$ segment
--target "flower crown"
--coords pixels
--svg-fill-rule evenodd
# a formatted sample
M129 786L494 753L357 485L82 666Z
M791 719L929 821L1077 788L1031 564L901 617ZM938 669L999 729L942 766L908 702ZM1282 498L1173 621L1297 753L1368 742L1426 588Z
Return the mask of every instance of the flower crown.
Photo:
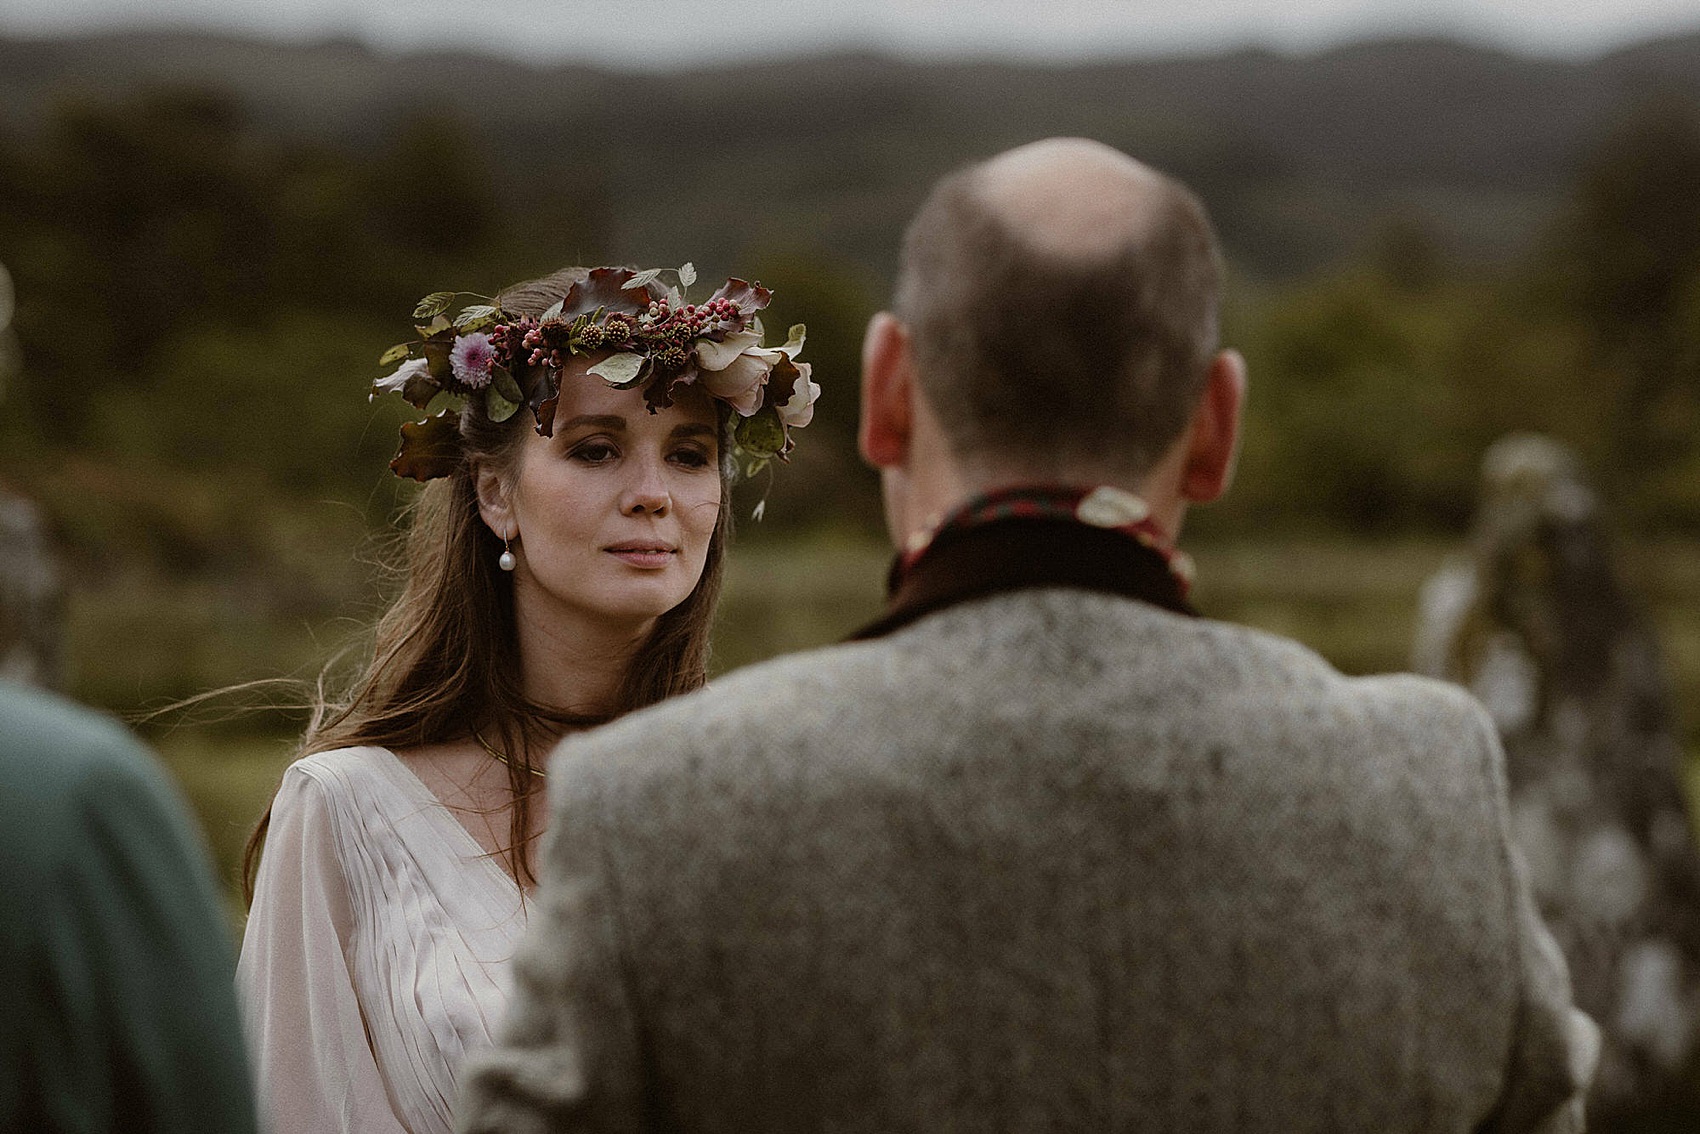
M524 407L531 409L539 436L551 436L564 363L569 356L612 352L587 371L617 389L642 388L651 414L671 405L678 386L695 385L732 408L737 416L731 434L735 459L744 476L752 475L775 457L784 460L793 446L789 430L808 425L820 387L810 379L810 364L795 361L804 341L805 326L794 325L783 345L765 348L758 312L771 300L771 290L733 277L701 304L686 303L685 292L696 280L695 268L688 263L675 270L677 290L657 282L663 269L595 268L538 318L518 317L503 310L497 299L465 292L437 292L423 298L413 312L421 338L388 348L378 364L402 363L393 373L374 382L371 396L394 391L419 410L442 407L434 416L401 426L402 444L390 467L397 475L423 481L451 474L460 459L458 415L469 399L482 396L490 420L503 423ZM475 300L451 319L446 312L462 295Z

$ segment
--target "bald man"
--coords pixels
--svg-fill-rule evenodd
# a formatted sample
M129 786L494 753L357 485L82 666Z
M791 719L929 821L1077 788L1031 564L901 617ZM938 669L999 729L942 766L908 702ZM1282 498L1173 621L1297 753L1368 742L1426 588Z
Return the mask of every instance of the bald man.
M1217 346L1218 250L1203 209L1186 189L1110 149L1080 140L1050 140L1009 152L941 182L908 230L893 310L873 317L865 344L860 448L881 474L896 559L888 611L850 643L769 663L563 744L548 772L553 818L505 1045L473 1070L459 1123L461 1131L868 1131L1468 1132L1576 1130L1597 1032L1571 1005L1562 960L1536 917L1507 841L1501 752L1480 707L1456 689L1410 677L1347 680L1298 644L1195 616L1176 539L1186 510L1228 487L1245 379L1240 357Z

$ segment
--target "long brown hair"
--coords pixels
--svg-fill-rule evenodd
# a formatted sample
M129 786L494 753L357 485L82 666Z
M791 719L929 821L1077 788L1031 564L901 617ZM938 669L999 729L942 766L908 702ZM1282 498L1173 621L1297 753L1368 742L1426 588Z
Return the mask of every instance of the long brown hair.
M480 518L475 478L479 465L513 469L531 415L522 411L503 423L492 422L477 397L461 413L462 456L453 474L427 483L412 504L401 593L376 624L371 661L341 697L327 696L322 683L299 751L303 754L356 745L411 747L460 738L475 728L507 754L512 801L508 854L513 873L525 885L535 881L526 850L537 769L546 750L563 731L586 727L701 686L705 682L710 629L720 588L731 521L726 415L722 409L721 506L698 584L681 604L660 616L629 664L613 704L596 713L568 713L527 698L519 661L511 579L496 566L503 545ZM497 298L501 308L515 315L538 316L588 273L583 268L571 268L509 288ZM242 868L245 899L251 904L255 871L271 815L269 804L245 846Z

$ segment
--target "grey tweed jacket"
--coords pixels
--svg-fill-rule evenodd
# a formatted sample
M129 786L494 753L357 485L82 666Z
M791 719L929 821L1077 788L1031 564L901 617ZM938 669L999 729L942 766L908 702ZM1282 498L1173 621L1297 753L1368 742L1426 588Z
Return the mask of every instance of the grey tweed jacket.
M504 1046L471 1067L458 1123L461 1131L947 1132L952 1131L1444 1132L1576 1130L1596 1032L1571 1006L1563 962L1537 918L1508 846L1500 749L1482 710L1461 691L1415 677L1346 679L1295 643L1108 595L1050 588L997 595L935 613L887 637L776 660L562 745L549 771L553 826Z

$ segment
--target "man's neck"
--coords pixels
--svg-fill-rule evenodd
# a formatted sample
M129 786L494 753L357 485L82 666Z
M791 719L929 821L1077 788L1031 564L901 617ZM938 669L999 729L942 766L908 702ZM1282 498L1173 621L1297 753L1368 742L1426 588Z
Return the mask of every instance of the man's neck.
M1106 485L1140 497L1148 506L1156 526L1172 540L1177 539L1186 505L1170 478L1154 475L1134 480L1104 474L1101 470L1040 470L1006 465L965 470L952 463L923 476L887 469L885 486L891 535L899 552L911 551L924 544L944 519L974 498L992 492L1033 485L1091 488Z
M961 457L955 452L928 400L917 396L912 403L912 421L905 461L882 469L882 486L890 536L901 554L923 545L942 520L977 495L1024 485L1043 485L1088 488L1108 486L1139 496L1149 506L1152 519L1171 541L1177 539L1187 506L1181 490L1188 454L1188 438L1183 436L1143 476L1131 477L1114 469L1086 464L1027 460L1004 460L983 456Z

